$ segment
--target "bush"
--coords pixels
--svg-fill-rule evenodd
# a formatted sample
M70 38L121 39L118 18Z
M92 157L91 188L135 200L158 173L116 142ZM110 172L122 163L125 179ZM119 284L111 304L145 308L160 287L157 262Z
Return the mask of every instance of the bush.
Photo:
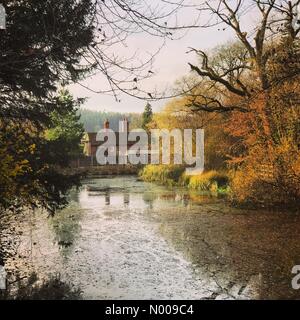
M280 207L299 207L300 191L300 154L298 147L294 147L287 142L271 148L272 157L266 158L266 150L256 146L255 153L250 154L242 166L236 171L232 181L233 200L239 204L249 204L257 206Z
M229 178L227 174L215 171L209 171L197 176L192 176L189 178L188 187L191 189L203 191L220 191L228 188L229 182Z
M185 174L185 168L181 166L152 165L147 165L140 173L140 177L145 181L152 182L156 182L161 184L182 186L186 187L190 189L202 191L227 192L229 187L229 180L228 174L221 172L213 171L209 171L197 176L189 176Z
M180 179L183 174L185 170L185 168L181 166L169 165L171 166L165 165L148 165L144 167L144 168L140 173L140 177L145 181L152 182L156 182L162 184L172 185L176 185L179 183Z

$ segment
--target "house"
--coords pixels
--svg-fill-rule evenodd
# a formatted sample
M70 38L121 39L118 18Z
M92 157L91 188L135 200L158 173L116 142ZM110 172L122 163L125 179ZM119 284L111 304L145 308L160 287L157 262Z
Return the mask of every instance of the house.
M97 132L86 132L83 139L82 138L83 149L84 155L93 158L97 157L96 156L97 150L99 146L105 142L101 141L97 141ZM129 133L129 123L128 119L124 118L120 123L120 130L119 132L115 132L116 138L116 142L117 154L120 147L119 134L121 132L125 132ZM110 124L108 120L106 120L103 125L104 130L105 129L110 129ZM127 149L128 149L136 143L127 141Z

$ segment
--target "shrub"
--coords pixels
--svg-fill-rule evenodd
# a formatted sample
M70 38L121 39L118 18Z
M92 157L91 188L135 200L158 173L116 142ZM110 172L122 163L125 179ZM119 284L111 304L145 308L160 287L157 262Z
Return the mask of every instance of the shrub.
M300 153L297 146L294 146L287 141L282 141L280 145L269 147L272 148L269 152L272 156L266 157L267 151L259 146L256 147L255 152L251 153L241 167L236 172L232 180L233 200L240 204L245 204L271 206L297 207L300 199Z
M216 191L223 190L227 188L229 184L229 178L227 174L215 171L207 171L209 172L204 172L203 174L195 176L191 176L189 179L188 187L191 189L203 191Z
M161 183L162 184L173 185L177 185L182 175L185 170L185 168L181 166L170 165L149 165L144 167L144 169L140 172L140 176L144 181Z
M152 182L156 182L161 184L182 186L186 187L190 189L201 191L210 191L219 192L223 193L228 191L229 181L230 180L228 174L221 172L213 171L209 171L197 176L189 176L185 174L185 168L181 166L152 165L147 165L140 173L140 177L145 181Z

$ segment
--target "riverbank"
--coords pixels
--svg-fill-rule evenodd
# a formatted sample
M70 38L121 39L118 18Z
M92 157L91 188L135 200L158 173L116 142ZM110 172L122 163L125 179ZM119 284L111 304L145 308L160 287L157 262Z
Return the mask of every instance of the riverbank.
M171 187L182 187L190 191L196 192L200 194L207 193L211 196L221 196L227 198L232 206L238 207L242 209L248 209L253 210L263 208L263 209L295 212L299 212L299 201L295 198L291 197L287 199L277 196L276 192L270 187L271 183L267 183L263 179L259 180L248 189L245 189L241 183L241 179L238 174L225 170L219 171L213 170L207 171L200 175L192 176L185 175L185 167L172 165L147 165L138 173L141 180Z
M138 174L142 168L141 166L127 165L106 165L102 166L96 166L84 167L72 168L71 171L72 174L79 174L84 177L89 178L94 178L106 176L113 176L117 175L121 176L126 175L138 175Z
M220 172L214 170L208 171L200 175L193 176L189 176L185 174L185 168L182 166L151 165L150 165L143 168L139 173L140 178L144 181L149 182L153 182L164 185L171 186L177 186L184 187L190 190L197 191L207 191L218 194L229 195L230 191L230 178L229 173L224 171Z

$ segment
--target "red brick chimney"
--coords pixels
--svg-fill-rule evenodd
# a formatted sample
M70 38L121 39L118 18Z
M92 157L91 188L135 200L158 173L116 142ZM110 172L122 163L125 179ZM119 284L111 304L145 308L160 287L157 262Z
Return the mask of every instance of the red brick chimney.
M121 122L120 132L129 132L129 122L127 118L125 116Z
M104 129L109 129L110 124L107 118L106 121L104 123Z

